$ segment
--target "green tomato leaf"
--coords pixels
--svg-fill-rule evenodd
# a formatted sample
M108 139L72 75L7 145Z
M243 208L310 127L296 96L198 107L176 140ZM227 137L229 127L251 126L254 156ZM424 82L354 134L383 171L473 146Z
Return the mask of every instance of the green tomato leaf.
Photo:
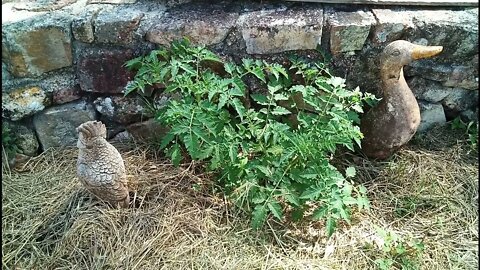
M277 106L271 113L274 115L287 115L292 113L288 110L280 106Z
M346 178L350 178L355 176L356 174L356 169L353 167L348 167L345 172L346 176Z
M270 211L277 219L281 220L283 217L283 211L281 206L278 202L274 201L269 201L267 204L268 207Z
M336 228L336 222L332 217L328 217L326 222L326 226L327 236L329 238L331 237Z
M180 148L178 144L175 144L173 147L171 155L171 159L174 166L177 167L178 167L182 158L181 153L181 152Z
M260 204L255 206L254 210L253 210L251 223L253 228L257 230L262 227L267 217L267 209L266 205L262 204Z

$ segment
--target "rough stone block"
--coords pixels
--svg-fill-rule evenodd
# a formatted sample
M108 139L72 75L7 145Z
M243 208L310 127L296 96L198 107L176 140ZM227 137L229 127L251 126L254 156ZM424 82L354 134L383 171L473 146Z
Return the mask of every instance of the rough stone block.
M47 96L44 90L37 86L25 86L23 87L15 88L8 92L2 92L2 117L4 117L16 121L36 113L43 110L49 103Z
M450 87L455 87L469 89L473 90L478 88L478 70L473 66L466 66L452 65L451 63L445 64L437 63L432 60L422 60L418 61L415 61L405 67L405 75L410 76L420 76L427 79L441 82L443 86Z
M444 99L450 94L452 89L447 87L442 86L441 83L434 81L423 79L419 77L415 77L407 83L417 99L424 100L428 102L436 103L440 102Z
M132 4L137 2L137 0L88 0L88 4Z
M145 108L144 103L139 97L129 97L113 96L111 97L100 97L95 100L94 103L96 110L104 117L108 120L123 124L128 124L142 120L153 116L152 114L148 112Z
M478 90L467 90L459 88L451 88L451 92L442 102L442 103L448 111L459 112L476 107L478 107Z
M328 22L330 34L330 49L333 54L361 50L369 34L372 25L376 22L372 13L360 10L355 12L337 12L329 13L328 18Z
M119 8L112 10L102 10L95 19L93 25L94 25L95 33L94 33L96 42L101 43L128 44L132 43L134 39L135 33L144 14L136 8Z
M372 9L372 11L377 20L377 23L374 27L373 42L380 44L388 43L400 39L405 30L414 27L413 20L413 16L411 12L404 11L391 9Z
M48 15L36 16L31 19L24 21L2 25L2 58L7 65L8 70L16 77L38 76L46 72L72 65L71 37L70 24L71 17L60 15Z
M323 22L323 9L318 7L301 9L299 8L286 10L256 11L240 16L238 23L244 40L246 44L247 53L252 54L260 54L277 53L292 50L297 50L314 49L321 43L321 39Z
M51 107L35 115L33 121L39 140L43 150L53 147L75 146L78 138L76 128L81 124L87 121L95 120L95 111L92 105L83 100L79 101Z
M146 39L151 42L164 45L169 45L171 41L186 37L194 44L212 45L222 42L233 27L239 15L234 12L228 12L228 9L222 4L204 4L202 5L188 5L188 8L182 7L175 8L170 11L152 23L151 27L146 33Z
M460 63L471 60L474 55L478 53L478 8L466 8L461 10L452 10L444 9L428 10L424 9L420 10L416 9L411 10L415 27L408 31L404 37L405 39L413 41L415 40L424 39L428 41L428 45L440 45L444 47L443 51L440 55L436 56L437 61L453 62Z
M52 11L60 9L77 2L77 0L45 0L41 1L29 0L25 0L21 1L15 1L13 8L17 10L24 10L36 12L47 11Z
M127 83L133 78L134 74L126 69L123 64L134 57L132 50L108 49L82 49L78 57L77 72L77 77L82 91L104 93L122 93Z
M3 85L9 80L12 78L11 74L9 73L7 68L6 64L2 62L2 85Z
M20 154L30 156L34 156L38 153L39 144L36 136L34 131L30 128L25 125L21 124L17 122L11 122L7 120L1 119L5 122L1 123L5 125L10 129L10 133L15 135L15 144L18 148Z
M80 88L76 79L75 74L71 71L60 72L62 73L53 74L38 83L43 88L47 94L51 96L53 104L61 104L70 102L81 98Z
M145 121L132 124L126 127L126 129L130 136L137 140L161 140L166 133L168 132L168 128L164 127L153 118Z
M72 33L74 38L82 42L88 43L92 43L94 40L94 29L93 22L101 8L102 7L96 6L87 6L87 10L81 15L77 18L72 21Z
M421 115L421 119L420 124L417 130L417 132L421 133L426 131L435 125L441 124L445 124L446 122L446 117L444 111L443 106L439 104L435 104L423 102L419 102L419 104Z

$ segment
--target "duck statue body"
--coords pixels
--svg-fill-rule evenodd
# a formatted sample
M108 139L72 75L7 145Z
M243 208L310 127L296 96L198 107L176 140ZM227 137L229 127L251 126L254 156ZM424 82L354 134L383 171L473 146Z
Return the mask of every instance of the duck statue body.
M362 143L362 151L368 158L385 159L389 157L402 146L408 142L414 135L420 123L420 110L416 99L411 90L407 84L403 74L403 67L415 60L434 56L438 54L443 50L443 46L428 46L416 45L404 40L397 40L387 45L382 52L380 59L380 65L381 87L383 97L379 103L364 115L361 121L361 130L364 136Z

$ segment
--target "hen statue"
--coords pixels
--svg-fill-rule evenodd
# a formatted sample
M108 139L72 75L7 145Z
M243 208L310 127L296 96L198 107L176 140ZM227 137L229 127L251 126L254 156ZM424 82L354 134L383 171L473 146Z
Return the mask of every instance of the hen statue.
M88 121L76 128L79 135L77 145L79 152L77 163L77 175L79 180L85 187L90 192L100 199L108 202L115 207L119 206L125 208L129 206L129 194L127 184L126 172L123 160L117 149L106 140L106 127L101 121Z
M438 54L443 50L443 46L426 46L416 45L404 40L397 40L387 45L382 52L380 59L381 88L383 93L383 99L365 115L361 120L361 130L364 135L362 143L362 151L368 158L385 159L389 157L402 146L408 142L416 132L420 122L420 110L416 99L406 82L403 72L403 67L415 60L434 56Z

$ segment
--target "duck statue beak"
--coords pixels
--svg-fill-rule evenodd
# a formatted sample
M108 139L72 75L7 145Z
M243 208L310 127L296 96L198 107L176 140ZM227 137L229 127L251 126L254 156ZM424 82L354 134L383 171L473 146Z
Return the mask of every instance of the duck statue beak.
M412 55L412 59L415 60L419 59L428 58L439 54L443 50L443 46L427 46L415 45L415 47L413 49Z

